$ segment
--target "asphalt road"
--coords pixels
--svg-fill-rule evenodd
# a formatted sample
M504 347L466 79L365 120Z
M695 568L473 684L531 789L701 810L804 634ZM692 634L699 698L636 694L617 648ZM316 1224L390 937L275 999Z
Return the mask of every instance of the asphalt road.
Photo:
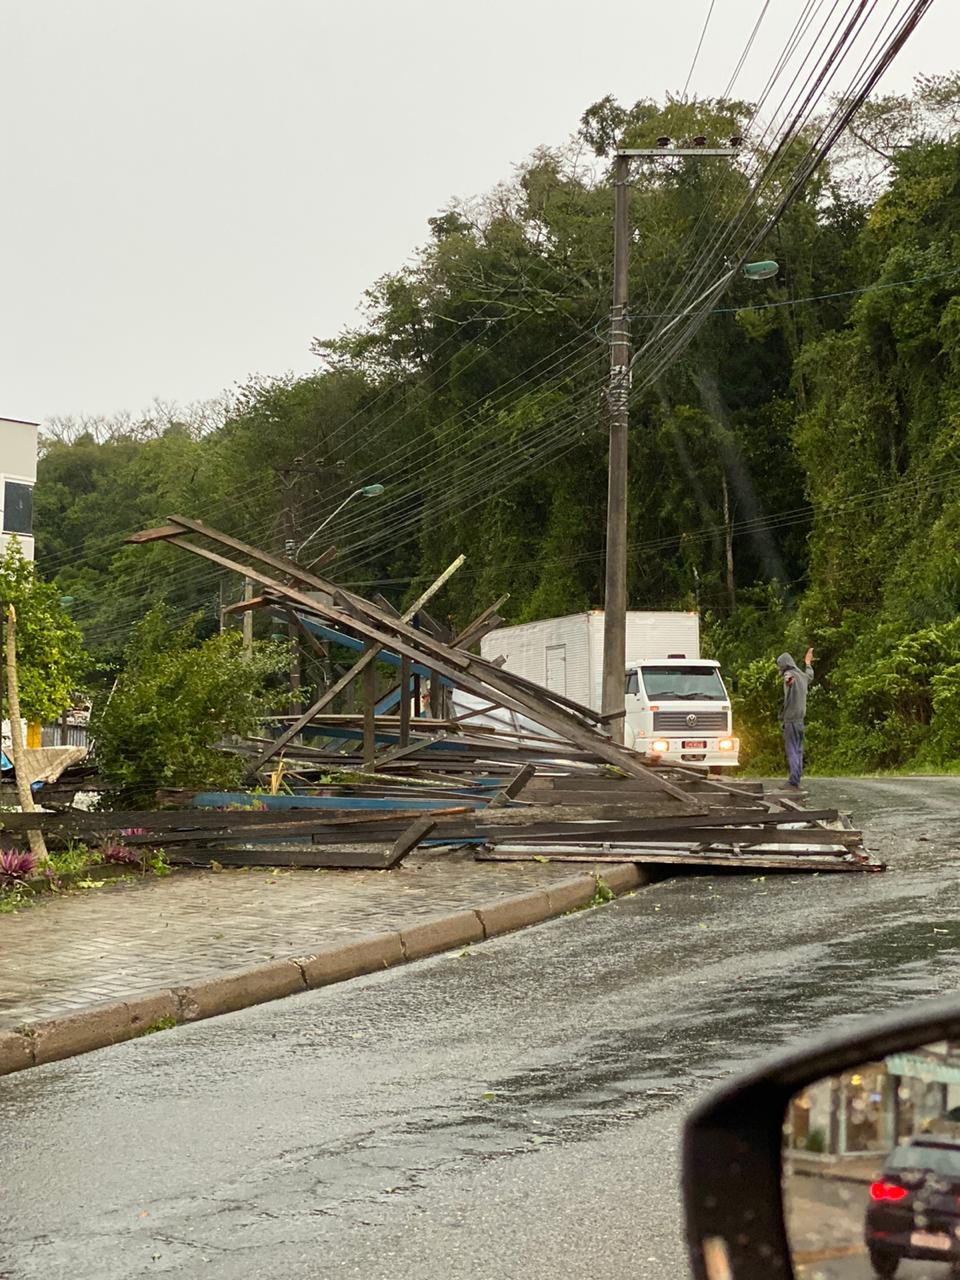
M892 866L886 875L681 878L477 948L0 1079L0 1279L5 1280L115 1280L153 1276L300 1280L330 1276L431 1280L585 1277L660 1280L685 1276L677 1185L678 1132L685 1109L704 1089L766 1049L816 1029L957 987L960 970L960 779L811 784L811 800L850 808Z

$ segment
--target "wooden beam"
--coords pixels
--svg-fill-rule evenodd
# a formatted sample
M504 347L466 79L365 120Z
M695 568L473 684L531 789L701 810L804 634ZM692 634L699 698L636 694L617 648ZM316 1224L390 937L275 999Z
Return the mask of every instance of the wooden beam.
M326 662L329 656L324 647L313 634L309 628L304 625L302 618L294 609L284 608L287 615L314 653L322 662Z
M363 671L363 757L365 769L373 767L376 753L375 703L376 699L376 671L372 657ZM364 654L371 654L374 646L369 646Z
M241 600L225 607L221 610L224 615L244 612L265 606L268 602L267 598L264 594L259 596Z
M449 628L432 617L425 609L420 609L418 615L421 627L443 643L452 644L454 640L453 634Z
M388 866L395 865L435 829L437 819L425 816L418 819L403 832L392 847Z
M410 685L411 661L409 657L405 656L401 658L400 699L400 721L399 728L400 746L408 746L410 739L410 704L411 692Z
M482 851L475 855L477 860L486 862L529 861L536 859L585 864L620 864L632 862L638 865L679 865L706 868L727 868L747 870L763 869L791 873L804 871L827 872L876 872L885 870L884 864L861 862L836 855L803 856L772 854L666 853L638 848L616 853L589 853L582 851L560 854L555 851L543 852L533 849Z
M509 593L503 595L465 627L455 638L453 643L458 647L466 648L477 642L481 635L487 633L483 629L488 622L492 622L495 616L499 614L499 610L510 598ZM495 626L499 626L503 619L497 618Z
M513 797L519 795L536 772L535 765L528 763L521 767L517 772L508 782L506 786L496 794L490 803L489 808L505 807Z
M123 540L127 543L141 544L159 540L165 540L183 533L183 528L179 523L175 524L171 523L139 531L128 536Z
M311 571L318 568L323 567L335 559L339 552L337 546L331 546L310 562L307 568Z
M225 867L298 867L322 869L353 869L390 870L400 859L394 858L390 845L370 844L351 848L283 845L257 850L234 850L205 847L171 849L170 861L175 864L194 866L208 866L214 861Z

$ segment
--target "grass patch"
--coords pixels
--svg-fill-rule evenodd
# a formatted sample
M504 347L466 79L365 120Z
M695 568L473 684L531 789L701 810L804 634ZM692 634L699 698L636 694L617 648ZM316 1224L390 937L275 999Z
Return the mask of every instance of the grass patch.
M146 1036L174 1028L178 1025L176 1018L169 1015L158 1019L138 1033L139 1036Z

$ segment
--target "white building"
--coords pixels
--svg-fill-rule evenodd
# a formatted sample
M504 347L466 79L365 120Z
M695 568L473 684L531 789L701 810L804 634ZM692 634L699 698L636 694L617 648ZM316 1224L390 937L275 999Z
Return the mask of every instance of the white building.
M37 476L38 423L0 418L0 554L4 549L9 535L16 534L20 541L25 556L31 560L34 556L33 517L33 491Z

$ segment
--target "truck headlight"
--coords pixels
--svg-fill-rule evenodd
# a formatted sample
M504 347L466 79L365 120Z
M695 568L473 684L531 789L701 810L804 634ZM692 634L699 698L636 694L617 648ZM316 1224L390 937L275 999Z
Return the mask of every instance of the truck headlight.
M658 753L668 752L670 748L669 742L661 739L656 739L650 745L651 751Z
M725 738L720 740L717 745L719 751L731 751L735 749L735 742L733 739Z

